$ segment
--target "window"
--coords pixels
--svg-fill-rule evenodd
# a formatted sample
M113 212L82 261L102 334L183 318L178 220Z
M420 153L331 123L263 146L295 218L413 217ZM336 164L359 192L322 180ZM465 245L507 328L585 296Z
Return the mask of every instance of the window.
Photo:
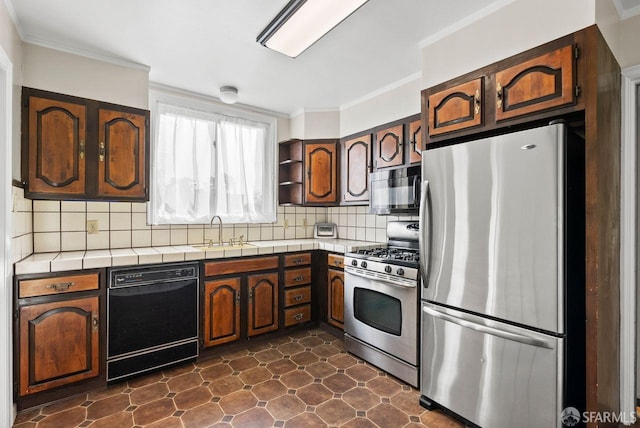
M267 118L263 121L242 117L240 111L233 115L214 110L213 106L202 103L169 102L162 99L152 101L154 123L152 169L152 184L150 198L149 220L151 224L207 224L214 215L219 215L225 223L268 223L276 220L274 123Z

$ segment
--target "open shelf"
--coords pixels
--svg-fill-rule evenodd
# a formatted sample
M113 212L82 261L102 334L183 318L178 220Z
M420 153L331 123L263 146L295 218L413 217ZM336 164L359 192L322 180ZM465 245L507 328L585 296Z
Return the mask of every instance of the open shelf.
M295 139L279 143L279 150L278 154L279 166L279 205L301 205L303 201L303 144L302 140Z

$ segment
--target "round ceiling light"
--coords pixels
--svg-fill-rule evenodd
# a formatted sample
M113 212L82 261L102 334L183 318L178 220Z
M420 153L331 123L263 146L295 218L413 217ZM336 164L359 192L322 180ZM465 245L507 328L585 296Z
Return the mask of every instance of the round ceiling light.
M238 101L238 91L236 87L230 86L222 86L220 89L220 96L219 96L221 101L228 104L232 104Z

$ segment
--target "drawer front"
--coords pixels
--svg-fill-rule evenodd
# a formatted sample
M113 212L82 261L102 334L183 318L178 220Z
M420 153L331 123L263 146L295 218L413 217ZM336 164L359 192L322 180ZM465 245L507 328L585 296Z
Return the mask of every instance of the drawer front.
M276 269L278 268L278 256L271 256L273 257L250 258L216 262L209 262L204 264L205 270L205 276L213 276L234 273L239 273L263 270Z
M285 267L291 267L309 265L311 264L311 253L300 253L296 254L286 255L284 259Z
M290 326L309 321L311 318L311 306L309 304L284 310L284 323L285 327Z
M37 279L23 280L19 282L19 298L25 298L30 297L52 295L99 289L99 273L90 273L92 274L74 275L59 277Z
M285 307L288 307L304 303L309 303L311 300L311 286L303 286L305 287L294 288L286 290L284 294L285 298Z
M336 268L343 269L344 267L344 257L343 255L333 254L328 254L328 267L331 268Z
M311 267L306 268L285 270L285 282L284 286L286 287L302 285L311 283Z

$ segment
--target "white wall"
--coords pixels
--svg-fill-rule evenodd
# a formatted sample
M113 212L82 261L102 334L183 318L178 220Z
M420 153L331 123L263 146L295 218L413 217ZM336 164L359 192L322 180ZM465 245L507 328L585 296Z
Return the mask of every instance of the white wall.
M563 36L591 25L595 23L595 0L517 0L504 1L505 5L487 16L476 16L474 22L450 34L445 31L425 41L422 53L423 75L423 87L430 87Z
M104 62L35 45L25 43L23 58L23 78L24 86L39 89L145 109L148 109L149 97L149 70L140 68L131 68Z
M420 75L416 75L390 85L370 95L341 107L340 118L340 136L342 137L415 114L420 112L420 92L423 88Z
M340 112L337 110L327 110L325 111L302 111L293 115L290 119L290 138L309 139L340 138Z

